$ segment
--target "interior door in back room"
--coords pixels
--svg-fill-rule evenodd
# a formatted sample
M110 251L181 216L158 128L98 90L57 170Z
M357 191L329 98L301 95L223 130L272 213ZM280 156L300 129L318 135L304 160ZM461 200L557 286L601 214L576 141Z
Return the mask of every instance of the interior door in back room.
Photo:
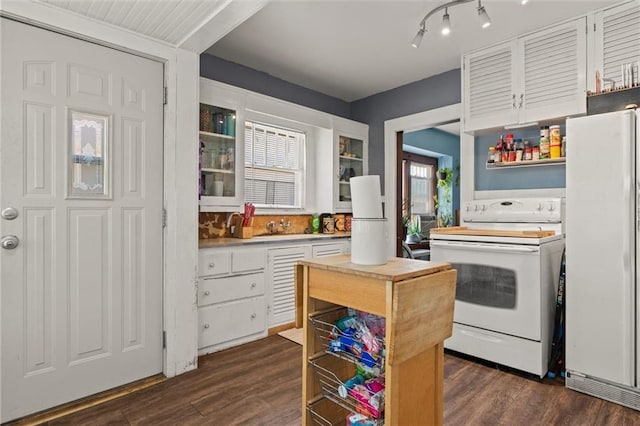
M0 254L1 301L2 417L3 422L162 372L162 181L163 67L161 63L2 18L1 23L1 107L2 125L0 147L0 234L4 238Z

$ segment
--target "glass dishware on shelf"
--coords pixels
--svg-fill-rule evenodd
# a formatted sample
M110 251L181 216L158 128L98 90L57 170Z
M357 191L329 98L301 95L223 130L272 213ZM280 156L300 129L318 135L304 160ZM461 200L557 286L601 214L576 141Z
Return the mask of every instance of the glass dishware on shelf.
M233 110L201 103L199 116L200 140L200 172L201 176L200 183L200 196L213 196L236 197L236 168L235 157L237 145L235 137L236 131L236 112Z
M343 136L339 136L338 148L339 156L339 167L338 174L339 186L338 193L340 202L351 202L351 194L349 181L353 177L362 176L364 173L364 163L363 159L364 153L364 141L359 139Z

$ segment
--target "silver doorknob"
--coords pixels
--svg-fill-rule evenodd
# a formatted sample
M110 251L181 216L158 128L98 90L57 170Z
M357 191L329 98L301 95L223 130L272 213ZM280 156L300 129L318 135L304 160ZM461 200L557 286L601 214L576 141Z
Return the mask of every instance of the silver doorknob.
M14 235L6 235L8 236L3 236L1 240L0 241L1 246L2 244L2 248L10 250L11 249L15 249L19 244L19 239Z
M205 297L206 296L209 296L210 294L210 290L209 292L208 290L204 292Z
M3 209L1 213L0 214L3 219L8 220L12 220L18 217L18 212L15 208L11 207L6 207L8 208Z

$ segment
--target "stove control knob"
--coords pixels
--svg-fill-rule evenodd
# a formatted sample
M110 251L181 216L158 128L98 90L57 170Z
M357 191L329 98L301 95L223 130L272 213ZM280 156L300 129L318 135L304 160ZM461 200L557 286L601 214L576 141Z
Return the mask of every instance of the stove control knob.
M476 203L474 206L474 210L476 213L479 209L478 205Z
M483 212L486 211L487 208L485 204L483 204L481 209Z
M549 212L553 212L555 209L555 205L552 203L550 203L548 208Z
M466 210L468 213L471 209L470 205L468 203L466 206Z
M539 211L543 210L543 206L542 203L538 203L537 210Z

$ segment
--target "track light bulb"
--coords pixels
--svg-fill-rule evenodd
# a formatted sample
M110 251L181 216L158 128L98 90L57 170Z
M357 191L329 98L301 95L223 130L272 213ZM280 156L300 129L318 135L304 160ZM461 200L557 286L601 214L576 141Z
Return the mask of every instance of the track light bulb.
M451 30L450 23L450 19L447 8L445 8L445 13L443 16L441 34L446 36L446 35L450 34Z
M523 6L527 4L529 0L521 0L521 5L523 5Z
M478 5L477 12L482 24L482 28L486 28L490 26L491 24L491 20L487 13L485 9L481 4L480 0L478 0Z
M426 31L425 27L421 27L414 38L411 44L412 47L417 48L419 47Z

